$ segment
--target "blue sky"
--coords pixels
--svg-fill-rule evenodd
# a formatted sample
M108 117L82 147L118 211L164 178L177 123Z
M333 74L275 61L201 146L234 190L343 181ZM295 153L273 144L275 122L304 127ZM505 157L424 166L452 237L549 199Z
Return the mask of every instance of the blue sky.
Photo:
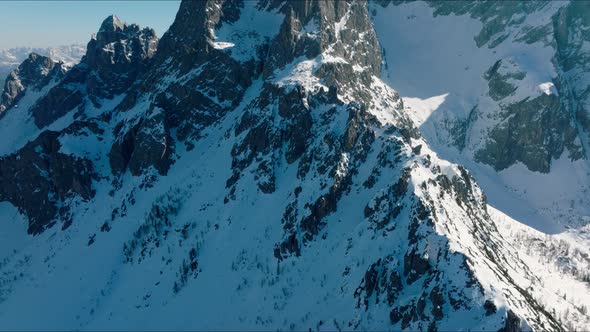
M117 1L112 0L102 1L85 0L69 1L10 1L2 0L0 4L0 49L24 46L37 47L45 47L78 43L87 43L93 33L97 31L101 23L108 15L115 14L123 21L129 23L136 23L143 27L148 26L154 29L160 37L168 28L172 24L180 3L180 0L151 0Z

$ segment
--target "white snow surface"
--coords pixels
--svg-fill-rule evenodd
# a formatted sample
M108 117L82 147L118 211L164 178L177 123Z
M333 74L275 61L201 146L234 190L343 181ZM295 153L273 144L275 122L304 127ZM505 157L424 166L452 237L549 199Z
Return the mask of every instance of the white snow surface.
M556 89L554 84L551 82L546 82L541 84L537 86L544 94L549 95L558 95L558 93Z

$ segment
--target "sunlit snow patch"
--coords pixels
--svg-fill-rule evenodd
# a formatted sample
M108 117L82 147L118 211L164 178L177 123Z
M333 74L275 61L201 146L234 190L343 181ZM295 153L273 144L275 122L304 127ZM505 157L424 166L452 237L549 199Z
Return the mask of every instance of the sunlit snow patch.
M538 87L541 91L542 92L547 95L558 95L558 93L553 83L551 82L548 82L538 85Z
M213 45L214 48L219 49L225 49L230 48L235 46L235 44L227 42L214 42Z
M292 63L288 65L283 69L275 73L275 83L280 87L285 87L294 88L299 86L303 87L305 91L315 91L322 87L328 90L328 88L321 84L320 79L314 75L315 71L320 67L321 63L317 58L315 59L303 61L298 58Z
M431 115L433 113L444 103L446 99L449 95L449 93L444 94L424 99L413 97L403 97L404 104L409 112L411 113L412 117L418 126L419 126L426 122Z

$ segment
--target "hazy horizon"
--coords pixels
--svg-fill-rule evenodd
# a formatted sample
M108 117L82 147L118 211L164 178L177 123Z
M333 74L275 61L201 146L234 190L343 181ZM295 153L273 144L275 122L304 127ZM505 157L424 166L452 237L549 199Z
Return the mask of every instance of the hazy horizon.
M37 47L41 48L75 44L85 44L98 29L103 20L111 14L115 14L123 21L129 24L134 23L144 27L149 27L154 29L160 38L173 22L181 0L119 1L110 0L102 1L89 1L85 0L71 1L10 1L1 1L0 20L6 28L0 30L0 49L9 49L19 47Z

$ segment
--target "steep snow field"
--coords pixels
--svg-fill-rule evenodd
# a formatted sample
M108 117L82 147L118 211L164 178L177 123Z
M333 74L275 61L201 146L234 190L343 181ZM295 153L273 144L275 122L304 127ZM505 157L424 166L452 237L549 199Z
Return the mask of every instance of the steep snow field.
M566 233L551 235L533 229L508 216L490 206L490 214L497 223L501 234L512 242L517 251L519 256L542 282L537 286L530 287L541 287L535 291L540 295L540 302L545 306L556 312L556 316L565 322L570 322L566 327L570 330L584 330L586 325L578 325L574 322L585 321L588 325L589 293L588 279L590 281L590 252L587 247L576 238Z

